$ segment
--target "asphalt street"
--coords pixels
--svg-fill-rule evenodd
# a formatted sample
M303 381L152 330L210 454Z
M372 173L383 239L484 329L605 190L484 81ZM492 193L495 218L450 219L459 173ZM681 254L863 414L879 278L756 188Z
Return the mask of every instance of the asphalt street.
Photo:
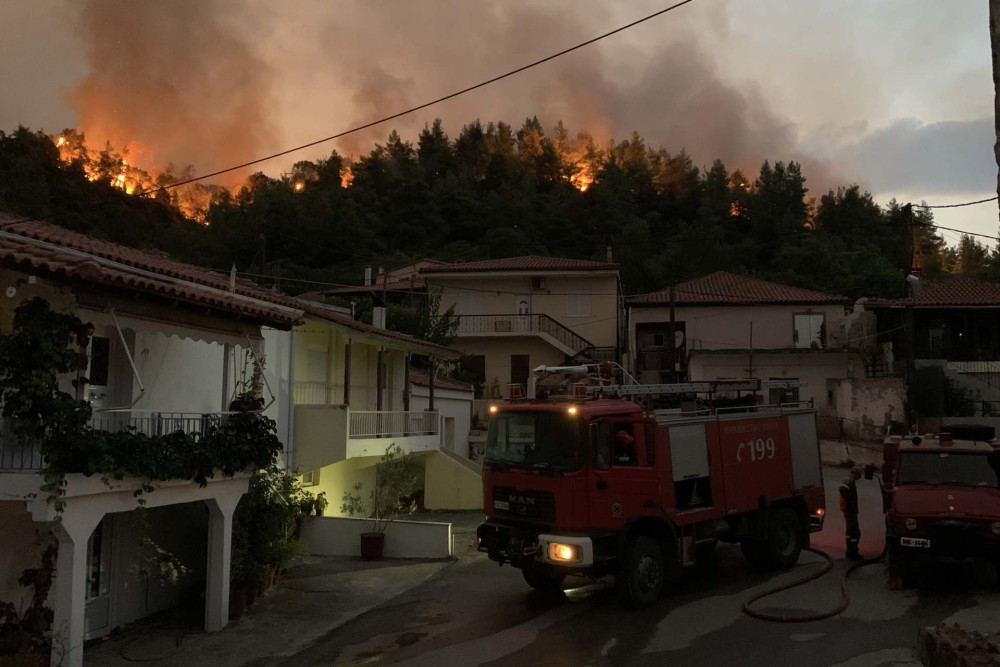
M563 593L539 594L526 587L518 570L493 563L466 545L466 557L419 586L328 634L283 664L334 665L392 664L437 667L444 665L544 665L548 667L591 665L745 665L749 666L800 665L863 667L883 665L918 666L915 650L918 629L944 622L983 632L1000 632L1000 595L992 566L961 564L928 572L916 588L899 591L888 590L885 566L879 563L857 570L849 580L850 606L840 616L817 622L774 623L751 618L742 613L741 604L755 593L812 573L825 562L818 556L805 552L796 568L779 574L755 572L743 561L738 546L720 545L711 562L689 571L658 604L640 611L623 610L614 597L611 580L569 580ZM836 558L835 570L819 580L760 601L755 608L794 615L831 609L840 601L840 580L845 569L843 525L834 494L846 470L826 468L829 515L824 531L813 536L813 544ZM877 482L862 481L859 486L862 508L862 553L875 557L882 548L881 501Z

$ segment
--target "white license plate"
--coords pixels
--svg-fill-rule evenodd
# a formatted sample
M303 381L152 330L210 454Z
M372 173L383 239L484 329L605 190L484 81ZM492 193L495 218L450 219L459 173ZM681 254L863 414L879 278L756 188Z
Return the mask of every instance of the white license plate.
M900 542L901 546L908 547L930 548L931 544L930 540L925 538L901 537Z

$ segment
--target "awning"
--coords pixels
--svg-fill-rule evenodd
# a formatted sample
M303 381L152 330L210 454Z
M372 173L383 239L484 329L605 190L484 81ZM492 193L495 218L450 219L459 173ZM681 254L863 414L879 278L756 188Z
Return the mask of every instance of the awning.
M84 322L92 323L96 327L115 326L115 317L122 330L129 329L139 332L155 333L198 341L246 347L248 338L255 343L263 339L259 326L244 322L232 322L212 317L193 318L186 314L186 320L200 319L200 322L177 322L150 318L116 310L113 317L111 310L101 311L80 306L75 313Z

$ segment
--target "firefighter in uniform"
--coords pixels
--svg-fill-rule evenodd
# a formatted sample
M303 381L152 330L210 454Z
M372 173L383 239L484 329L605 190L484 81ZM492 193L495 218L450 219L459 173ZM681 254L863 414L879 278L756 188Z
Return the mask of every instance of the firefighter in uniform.
M839 488L840 506L845 518L846 528L846 557L851 560L858 561L863 559L859 552L859 545L861 533L858 518L859 509L856 483L862 474L862 469L856 466L851 469L849 477L843 481Z

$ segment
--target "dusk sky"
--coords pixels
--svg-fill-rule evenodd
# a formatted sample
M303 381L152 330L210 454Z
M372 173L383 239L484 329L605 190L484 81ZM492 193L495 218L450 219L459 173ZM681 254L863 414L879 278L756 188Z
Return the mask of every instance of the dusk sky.
M878 202L955 203L995 196L993 94L986 0L844 0L824 3L800 0L699 0L599 43L489 87L336 143L327 144L260 165L259 169L276 177L297 160L323 158L334 148L347 155L366 153L394 128L408 141L437 116L453 138L467 121L507 121L516 127L535 114L548 130L561 119L573 134L585 130L601 141L626 139L634 129L653 147L687 151L697 165L708 166L717 157L754 175L764 159L802 162L811 197L854 181L872 192ZM53 133L72 126L84 132L90 144L141 142L150 167L172 162L204 173L318 139L447 94L568 47L672 4L642 0L620 4L587 0L476 2L448 0L361 2L176 0L168 2L109 0L0 0L0 130L11 131L19 124ZM997 234L997 204L935 211L937 224L990 235Z

